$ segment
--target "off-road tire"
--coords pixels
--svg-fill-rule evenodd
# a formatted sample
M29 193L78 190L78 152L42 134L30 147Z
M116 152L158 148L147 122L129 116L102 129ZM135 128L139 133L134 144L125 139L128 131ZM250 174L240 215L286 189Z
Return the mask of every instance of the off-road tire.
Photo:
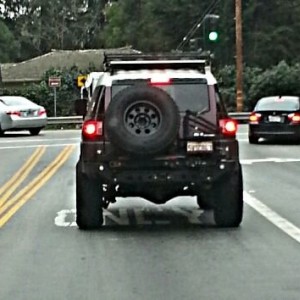
M213 202L209 201L208 201L202 197L198 195L197 198L197 203L200 209L207 210L209 210L213 209L214 205Z
M103 192L101 184L96 178L90 178L85 174L81 172L80 163L78 163L76 167L76 222L79 228L85 230L93 229L97 229L101 227L103 223L102 200Z
M220 227L238 227L242 221L243 215L243 182L241 168L239 167L236 171L229 176L226 176L222 178L216 187L220 196L216 200L214 206L214 217L216 225Z
M174 142L179 131L180 117L178 108L171 96L164 91L156 87L152 87L143 85L127 87L114 96L107 110L106 116L107 132L110 141L114 146L117 149L128 154L144 156L158 154L168 149Z

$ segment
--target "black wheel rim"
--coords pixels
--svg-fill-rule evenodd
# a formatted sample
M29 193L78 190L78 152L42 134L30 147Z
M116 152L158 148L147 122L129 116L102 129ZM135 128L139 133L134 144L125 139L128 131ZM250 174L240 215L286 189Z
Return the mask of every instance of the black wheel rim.
M157 132L161 125L161 112L159 108L151 102L147 101L138 101L129 106L125 112L124 116L124 120L125 128L132 134L141 137L146 137L151 135Z

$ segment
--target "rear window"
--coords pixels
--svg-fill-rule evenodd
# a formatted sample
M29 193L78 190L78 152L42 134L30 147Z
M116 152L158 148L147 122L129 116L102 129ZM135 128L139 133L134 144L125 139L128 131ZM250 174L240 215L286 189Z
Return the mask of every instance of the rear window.
M299 98L297 97L283 97L281 98L264 98L258 101L258 102L255 108L256 111L277 111L275 110L282 111L294 111L299 109Z
M27 99L22 97L2 97L4 98L0 98L0 102L1 102L6 105L9 106L26 105L30 105L34 104L34 103Z
M204 112L209 110L209 98L208 89L208 85L198 81L194 81L190 82L179 82L173 83L169 85L163 85L159 87L168 93L175 101L180 111L184 112L188 110L195 112ZM119 92L125 88L130 86L129 84L127 85L121 84L117 84L112 86L112 98Z

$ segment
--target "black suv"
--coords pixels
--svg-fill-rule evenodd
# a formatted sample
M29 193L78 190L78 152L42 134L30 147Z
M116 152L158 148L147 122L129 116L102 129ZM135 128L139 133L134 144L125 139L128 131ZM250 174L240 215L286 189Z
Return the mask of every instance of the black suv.
M243 183L241 166L239 160L238 142L235 137L237 128L236 122L228 117L217 88L217 82L212 74L207 60L198 54L187 54L153 55L138 54L106 55L104 62L105 71L100 78L90 101L77 100L76 109L78 113L85 115L82 131L81 153L76 168L76 193L77 225L82 229L91 229L100 227L103 222L102 209L116 201L116 197L142 197L156 204L162 204L175 197L183 195L196 196L198 205L203 209L213 209L215 222L220 227L237 227L241 223L243 214Z

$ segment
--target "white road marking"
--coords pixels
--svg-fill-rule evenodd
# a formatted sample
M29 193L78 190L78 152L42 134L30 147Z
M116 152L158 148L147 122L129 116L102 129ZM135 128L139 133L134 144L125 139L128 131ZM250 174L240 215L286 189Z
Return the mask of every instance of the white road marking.
M244 202L282 231L297 242L300 243L300 228L299 228L289 221L281 216L255 197L244 191ZM113 212L104 209L104 224L110 224L109 220L118 225L130 225L130 221L128 212L129 210L125 208L120 208ZM76 227L75 217L76 213L75 209L66 209L58 212L54 222L57 227ZM169 209L187 218L188 222L192 224L202 224L199 218L204 211L193 209L189 209L178 207L173 207ZM131 211L133 211L137 225L150 225L154 224L159 225L170 224L172 220L156 220L150 221L146 220L144 214L146 209L136 208ZM155 217L155 209L151 208L151 212L153 209L153 214ZM158 211L163 212L162 207Z
M103 225L106 225L108 220L109 219L113 221L115 223L119 225L128 225L130 224L129 219L128 213L127 209L123 208L121 208L117 211L119 211L119 216L118 216L107 210L104 210L103 213L104 220Z
M151 225L153 224L152 221L148 220L146 220L144 216L144 212L143 210L138 208L134 208L133 210L135 215L136 221L138 225Z
M152 220L147 220L145 217L146 210L143 208L132 208L134 209L121 208L114 211L103 210L103 215L104 221L103 225L107 225L112 223L123 226L129 225L135 222L129 219L129 211L132 211L135 219L136 225L166 225L171 224L171 220L154 219L157 217L157 213L163 213L172 210L176 213L186 218L190 224L202 224L199 218L203 211L196 209L189 209L177 207L173 207L165 210L162 208L153 208L149 209L153 217ZM77 227L75 220L76 216L76 209L66 209L58 212L54 220L55 225L59 227Z
M65 209L58 212L56 217L55 218L54 222L56 226L60 227L64 227L77 226L75 222L76 221L73 221L76 211L75 209L71 209L69 210ZM67 219L69 215L73 222L67 221Z
M183 209L178 207L174 207L171 209L177 213L178 213L188 218L189 223L194 224L199 224L203 223L199 220L200 215L204 212L201 210L193 210Z
M52 144L48 145L44 144L26 145L18 146L14 146L0 147L0 150L11 149L19 149L30 148L34 148L42 146L47 147L62 147L72 145L78 145L78 143L66 143L64 144Z
M252 165L254 163L263 163L267 162L278 163L298 162L300 162L300 159L298 158L266 158L262 159L242 159L240 160L241 164L246 165Z
M289 221L281 216L270 208L257 199L251 195L244 191L244 202L246 203L264 217L274 225L281 230L286 234L299 243L300 243L300 228L299 228Z

